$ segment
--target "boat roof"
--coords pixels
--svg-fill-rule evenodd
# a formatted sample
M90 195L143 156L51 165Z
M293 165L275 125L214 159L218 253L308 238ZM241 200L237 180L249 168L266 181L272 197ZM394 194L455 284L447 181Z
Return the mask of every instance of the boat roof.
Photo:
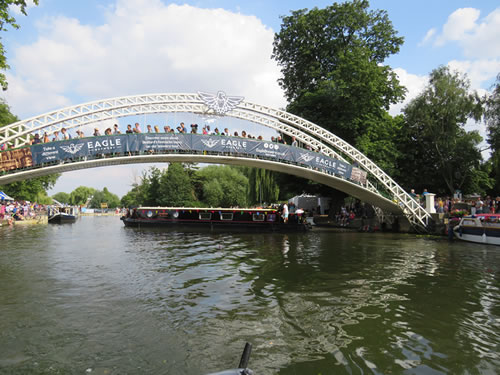
M465 217L470 218L477 218L481 219L482 218L500 218L500 213L493 214L489 213L487 214L478 214L465 216Z
M277 211L277 208L220 208L192 207L137 207L137 209L146 210L175 210L179 211L180 210L184 211L188 210L195 211L232 211L230 212L239 211L249 211L253 212L258 211L264 212L265 211Z

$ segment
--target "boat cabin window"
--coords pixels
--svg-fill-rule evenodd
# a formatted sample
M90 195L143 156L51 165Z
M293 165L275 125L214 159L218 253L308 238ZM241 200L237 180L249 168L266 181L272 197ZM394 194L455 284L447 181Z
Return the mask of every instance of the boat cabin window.
M276 220L276 214L268 214L267 217L267 221L270 222L275 222Z
M211 213L200 213L199 216L199 220L211 220Z
M477 223L473 220L464 220L463 223L463 225L475 226L476 224Z
M253 216L253 221L264 221L265 217L265 215L263 213L259 214L254 213Z
M233 213L221 213L221 220L225 220L229 221L233 220Z

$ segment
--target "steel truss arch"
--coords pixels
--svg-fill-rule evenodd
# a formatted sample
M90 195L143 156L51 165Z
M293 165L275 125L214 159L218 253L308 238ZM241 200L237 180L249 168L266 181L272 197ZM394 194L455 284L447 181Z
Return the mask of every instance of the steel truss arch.
M99 158L82 161L64 162L42 168L31 169L0 176L0 184L5 184L55 173L59 173L84 169L116 165L144 163L177 162L192 162L239 165L266 169L290 174L309 179L334 188L375 205L390 213L400 214L400 207L392 201L355 183L343 178L329 174L325 172L293 164L284 163L277 161L234 155L209 155L202 153L168 153L164 154L150 154L127 156L117 156L106 158Z
M194 93L151 94L121 97L95 101L65 108L11 124L0 129L0 143L12 143L16 146L28 143L31 133L45 129L49 134L64 127L71 128L109 119L139 114L173 112L187 112L203 114L214 114L204 104L198 94ZM258 104L243 101L233 110L226 115L258 123L289 135L294 135L302 142L313 147L326 155L345 160L344 156L355 162L384 186L396 202L402 206L402 210L411 223L418 226L426 227L430 215L387 174L361 152L343 140L327 130L313 123L287 112ZM367 185L368 190L377 190L371 185Z

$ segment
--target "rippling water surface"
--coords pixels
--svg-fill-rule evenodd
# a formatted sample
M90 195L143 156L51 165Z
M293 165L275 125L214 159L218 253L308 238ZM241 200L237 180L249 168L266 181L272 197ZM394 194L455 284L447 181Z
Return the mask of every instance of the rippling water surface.
M500 248L404 235L368 234L315 231L305 234L226 234L192 233L124 228L117 217L83 217L74 225L0 228L0 374L202 374L237 366L245 341L254 344L249 366L258 374L496 374L500 372Z

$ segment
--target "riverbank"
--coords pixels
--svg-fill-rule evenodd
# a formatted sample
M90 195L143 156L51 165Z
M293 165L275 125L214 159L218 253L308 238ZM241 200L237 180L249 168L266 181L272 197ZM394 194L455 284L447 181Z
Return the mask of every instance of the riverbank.
M378 217L368 218L356 218L352 220L348 220L344 225L336 220L325 215L316 215L313 220L317 227L346 229L355 231L374 232L378 231L402 233L415 233L414 229L404 215L396 217L392 216L385 217L382 223ZM433 219L429 227L429 234L439 236L448 236L448 229L459 224L459 219L443 213L435 213L431 215Z
M23 220L8 220L4 219L0 220L0 227L2 226L17 225L31 225L48 224L48 216L46 215L38 215L33 218L27 218Z

